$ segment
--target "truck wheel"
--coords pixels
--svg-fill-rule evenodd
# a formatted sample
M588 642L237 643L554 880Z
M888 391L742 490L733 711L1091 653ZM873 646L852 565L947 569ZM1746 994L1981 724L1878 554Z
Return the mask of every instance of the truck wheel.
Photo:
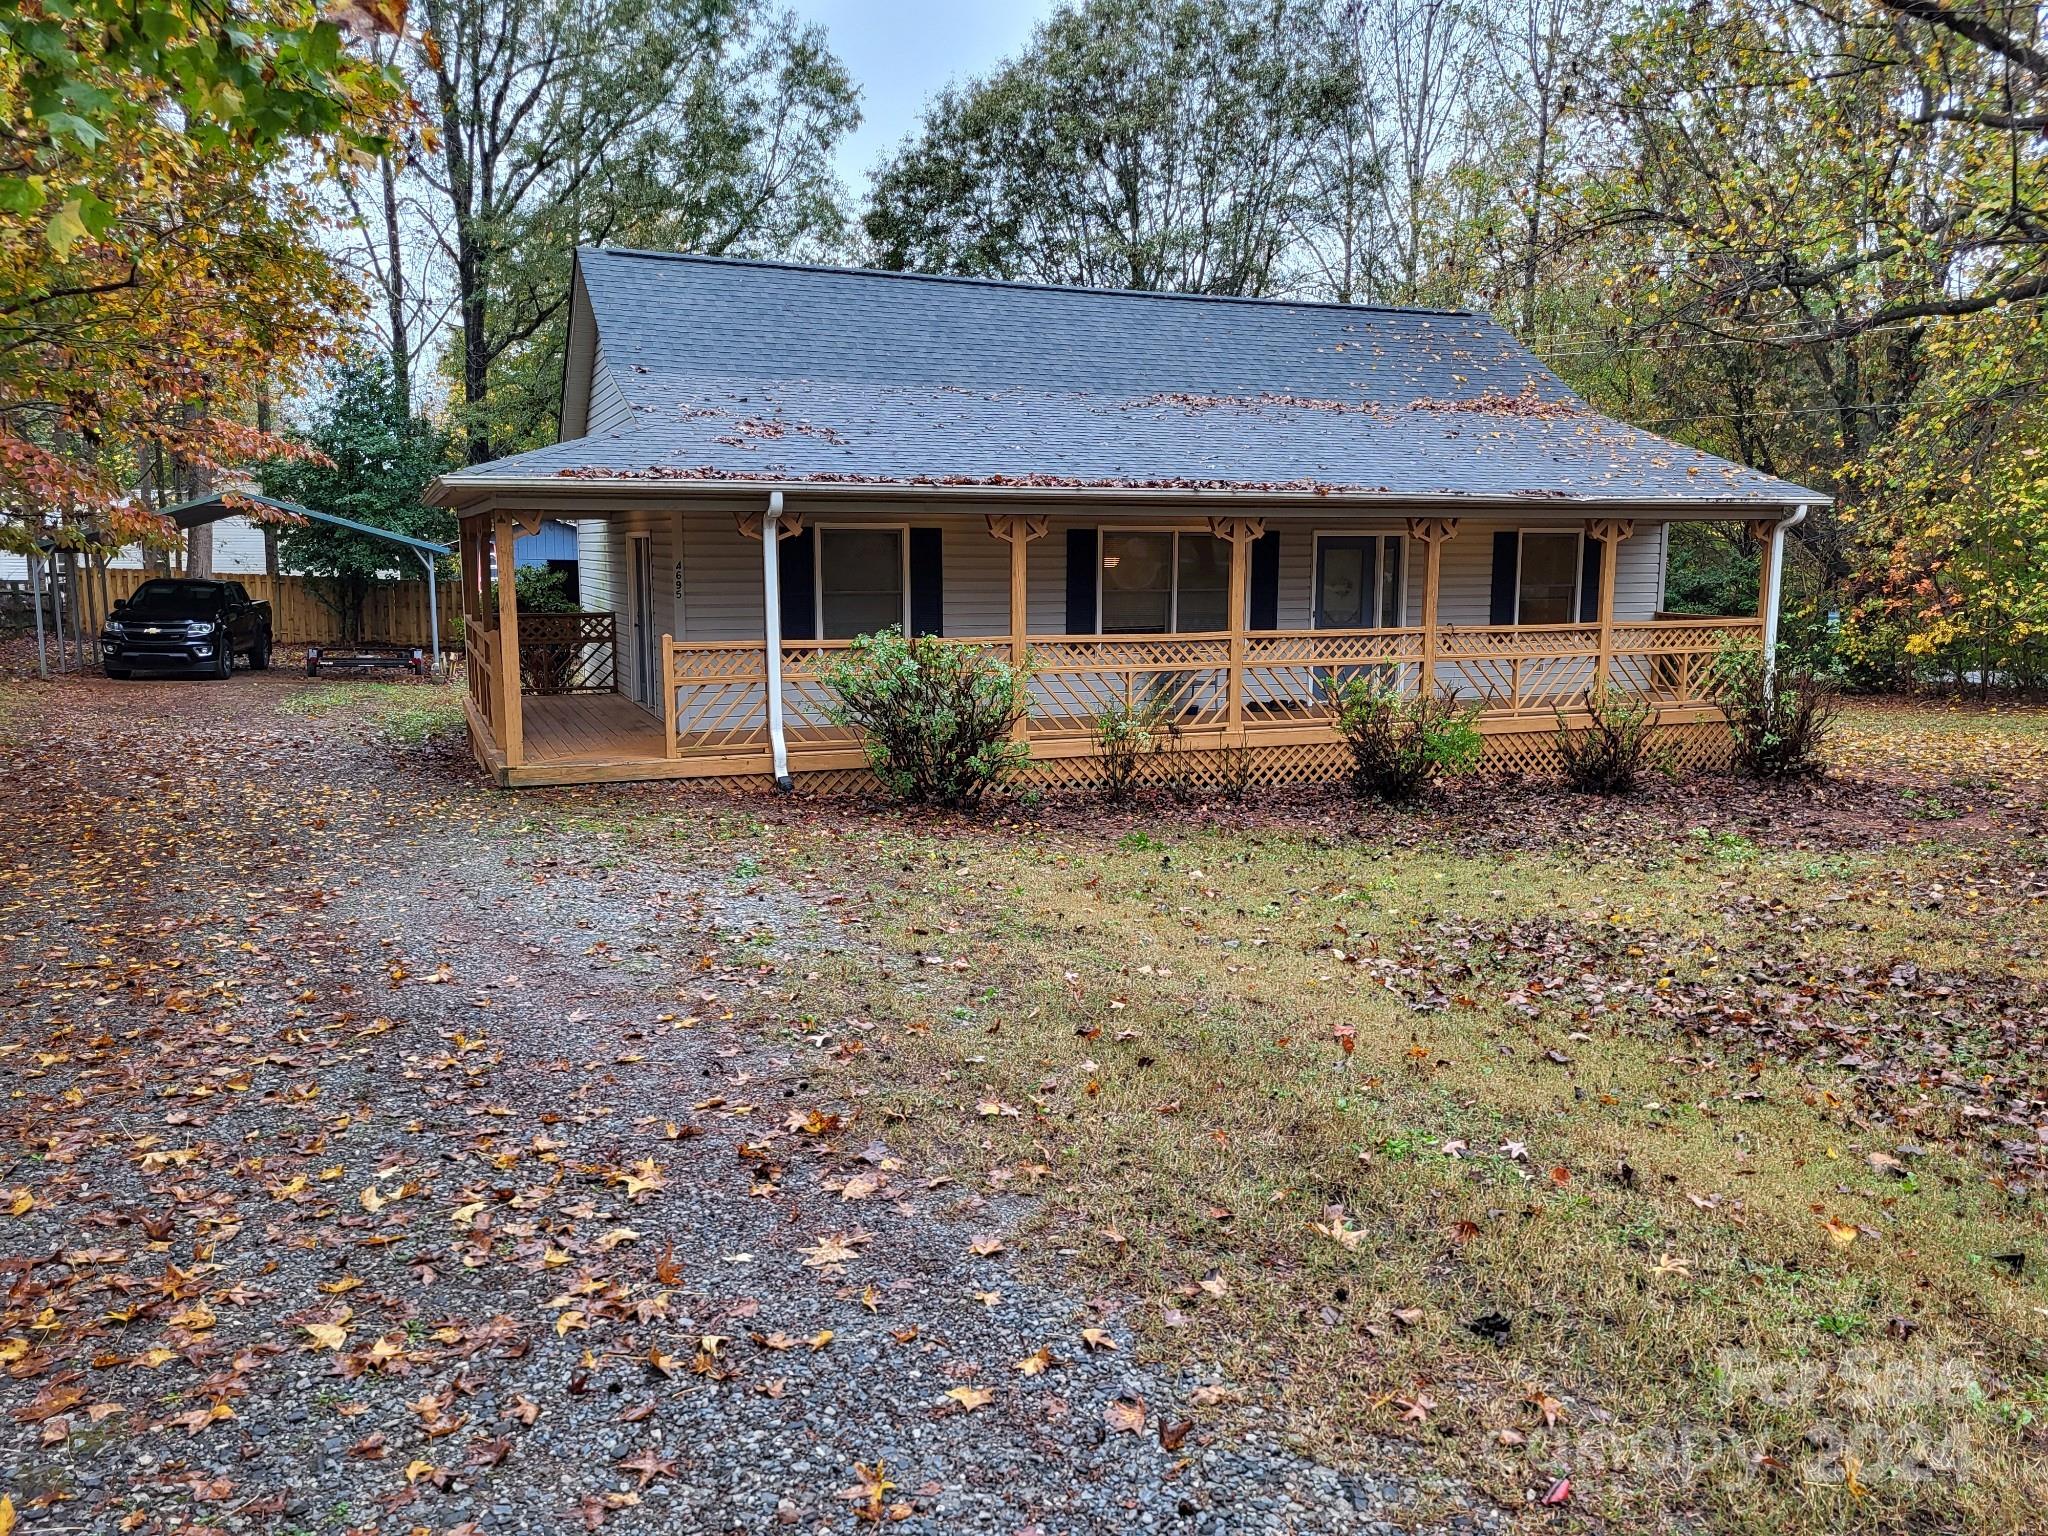
M218 651L214 660L210 676L216 680L225 680L232 676L234 665L234 654L231 647L223 645Z
M249 654L250 671L266 671L270 663L271 640L268 631L262 631L259 635Z

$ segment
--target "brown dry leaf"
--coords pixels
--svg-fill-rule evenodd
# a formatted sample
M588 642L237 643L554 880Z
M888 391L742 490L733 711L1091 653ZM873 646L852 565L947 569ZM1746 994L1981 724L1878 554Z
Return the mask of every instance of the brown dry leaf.
M343 1350L347 1342L347 1329L339 1324L327 1323L313 1323L303 1325L304 1332L309 1336L314 1347L337 1351Z
M614 1465L620 1470L637 1473L639 1477L639 1488L644 1490L654 1478L674 1474L676 1460L662 1458L655 1447L648 1446L632 1457L622 1459Z
M802 1250L806 1254L805 1267L823 1267L849 1262L857 1257L856 1247L868 1239L865 1233L835 1233L826 1236L810 1247Z
M992 1390L978 1387L964 1386L951 1389L944 1395L959 1403L964 1412L970 1412L985 1406L993 1400L994 1394Z
M842 1201L857 1201L866 1199L877 1193L884 1185L884 1175L871 1169L849 1177L839 1191Z
M1346 1216L1342 1207L1333 1205L1325 1209L1326 1221L1318 1223L1311 1223L1312 1230L1332 1240L1348 1251L1357 1252L1366 1234L1364 1230L1352 1224Z
M987 1257L1004 1251L1004 1242L998 1237L987 1236L974 1238L969 1245L969 1252L976 1256Z
M1112 1336L1100 1328L1091 1327L1081 1330L1081 1338L1088 1349L1096 1351L1113 1351L1118 1348Z
M1145 1425L1147 1413L1146 1407L1142 1399L1135 1396L1125 1395L1111 1400L1104 1409L1104 1421L1111 1432L1136 1434L1141 1433Z
M1056 1363L1049 1346L1041 1346L1037 1351L1015 1362L1015 1368L1022 1374L1028 1377L1040 1375Z

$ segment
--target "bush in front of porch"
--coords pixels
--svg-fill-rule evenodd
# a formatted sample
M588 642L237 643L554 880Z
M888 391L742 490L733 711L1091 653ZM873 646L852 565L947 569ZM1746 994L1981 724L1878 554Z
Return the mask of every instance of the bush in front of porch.
M1333 723L1351 753L1353 791L1361 797L1396 802L1412 799L1437 777L1469 772L1477 766L1484 746L1475 724L1484 701L1463 704L1447 694L1426 694L1410 697L1376 677L1356 676L1341 681L1333 673L1325 679L1335 717Z
M894 627L855 639L850 650L821 674L834 699L830 712L835 722L859 730L870 768L891 794L905 801L957 807L972 805L992 786L1007 778L1027 757L1027 747L1014 733L1026 710L1028 673L976 647L950 643L932 635L909 638Z

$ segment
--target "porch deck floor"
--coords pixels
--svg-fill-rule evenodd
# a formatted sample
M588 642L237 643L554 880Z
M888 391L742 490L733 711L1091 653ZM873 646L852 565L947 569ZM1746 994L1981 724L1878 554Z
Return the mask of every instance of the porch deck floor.
M665 728L662 720L625 695L616 692L554 696L527 696L522 701L523 727L527 761L534 764L589 763L665 758Z

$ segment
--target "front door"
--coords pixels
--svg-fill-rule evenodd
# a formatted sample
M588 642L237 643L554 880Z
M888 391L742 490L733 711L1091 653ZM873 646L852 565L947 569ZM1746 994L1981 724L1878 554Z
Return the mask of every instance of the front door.
M633 695L645 708L658 708L658 682L661 672L651 611L653 571L650 536L644 534L631 535L629 614L633 661Z
M1375 627L1376 559L1379 541L1377 537L1324 537L1317 542L1317 567L1313 626L1317 629L1353 630Z

